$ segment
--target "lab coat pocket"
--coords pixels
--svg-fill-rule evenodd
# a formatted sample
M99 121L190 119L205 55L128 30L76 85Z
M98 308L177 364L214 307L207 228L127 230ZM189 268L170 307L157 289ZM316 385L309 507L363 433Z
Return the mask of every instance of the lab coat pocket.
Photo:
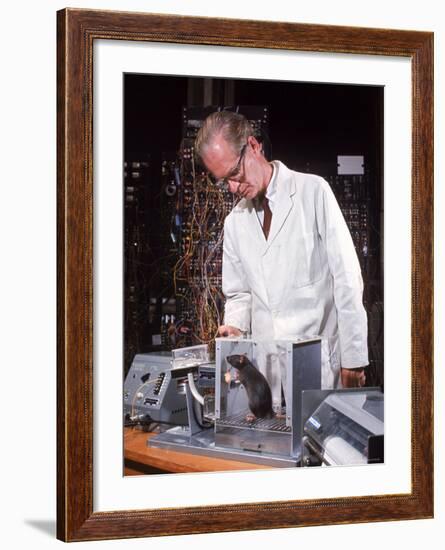
M310 232L303 235L292 241L289 241L288 261L289 263L290 283L293 289L304 287L312 284L320 280L322 275L319 244L319 238L317 233Z

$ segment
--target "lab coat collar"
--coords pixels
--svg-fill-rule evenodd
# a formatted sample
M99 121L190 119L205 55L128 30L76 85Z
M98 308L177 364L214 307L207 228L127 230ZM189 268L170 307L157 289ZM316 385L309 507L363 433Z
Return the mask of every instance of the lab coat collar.
M247 214L246 219L245 231L252 236L254 242L259 244L256 248L259 258L263 258L280 232L294 204L293 197L296 191L296 185L291 172L285 165L278 161L273 161L274 167L274 172L277 178L276 183L276 193L274 199L274 208L269 236L268 240L266 241L255 207L254 202L249 200L243 203L242 201L238 208L243 204L243 208ZM264 272L259 279L258 296L268 308L270 306L268 294L265 284L265 277ZM262 262L260 262L259 269L263 270Z
M270 230L268 239L266 241L256 215L256 231L259 232L264 244L261 255L266 254L268 250L280 232L293 206L293 196L296 192L295 183L289 170L284 164L279 161L273 161L274 169L276 180L276 190L275 201Z

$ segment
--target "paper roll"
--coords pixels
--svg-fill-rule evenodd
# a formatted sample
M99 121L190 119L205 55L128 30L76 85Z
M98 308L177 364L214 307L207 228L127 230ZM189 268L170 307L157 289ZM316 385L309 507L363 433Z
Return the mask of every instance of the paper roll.
M326 460L335 464L349 465L356 464L367 464L367 458L351 445L339 436L328 436L324 442L325 450L324 457L325 455Z

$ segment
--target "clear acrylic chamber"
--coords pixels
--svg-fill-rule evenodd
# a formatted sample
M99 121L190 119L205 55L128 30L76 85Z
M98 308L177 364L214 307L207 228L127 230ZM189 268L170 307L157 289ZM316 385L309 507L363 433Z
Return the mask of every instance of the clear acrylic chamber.
M308 340L263 342L248 339L220 338L216 340L215 354L216 366L215 393L215 446L246 452L270 455L298 461L301 456L301 444L302 428L301 419L302 391L306 389L321 389L321 368L322 340L318 338ZM254 418L249 409L246 388L240 383L238 370L227 361L227 357L234 355L245 355L252 365L263 374L271 387L274 416L270 418Z

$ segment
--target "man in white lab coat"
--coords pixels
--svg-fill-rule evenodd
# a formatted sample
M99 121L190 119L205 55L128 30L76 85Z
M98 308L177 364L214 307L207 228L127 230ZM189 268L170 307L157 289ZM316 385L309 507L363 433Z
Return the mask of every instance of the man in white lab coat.
M322 366L322 388L359 387L365 384L365 368L368 364L367 335L367 318L362 302L363 284L359 263L350 234L337 202L327 182L320 177L292 171L279 161L267 161L248 121L237 113L222 111L208 116L196 140L196 151L211 174L242 198L225 220L223 259L223 291L226 297L224 325L218 328L221 336L235 336L251 331L253 339L270 340L321 335L327 347Z

